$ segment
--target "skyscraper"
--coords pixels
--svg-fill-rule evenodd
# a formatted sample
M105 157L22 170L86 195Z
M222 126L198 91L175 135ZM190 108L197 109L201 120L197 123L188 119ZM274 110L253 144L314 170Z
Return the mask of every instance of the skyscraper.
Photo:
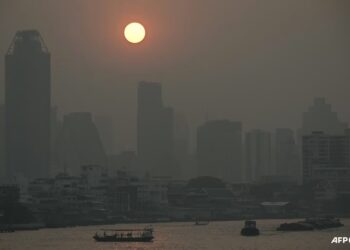
M140 82L138 85L138 93L137 130L137 148L139 165L140 169L143 173L147 173L153 176L158 176L163 175L174 176L176 169L173 152L174 136L174 113L172 108L164 107L162 99L162 89L160 83L150 82Z
M47 176L49 171L50 155L50 55L38 31L33 30L17 31L5 58L5 75L6 81L5 85L6 111L6 162L8 173L11 177L23 178L28 179Z
M242 146L242 137L241 132L242 126L240 122L234 122L227 120L212 120L214 121L209 121L197 128L197 159L199 174L203 176L211 176L219 178L229 182L241 182L241 168Z
M349 180L350 176L350 134L338 135L330 135L323 132L313 132L312 134L303 136L302 150L303 154L303 182L306 183L313 180L321 180L334 181Z
M194 173L194 169L190 162L190 152L189 145L190 135L189 126L186 117L183 115L178 113L175 115L174 130L174 152L176 160L179 165L179 174L182 179L184 178L186 179L194 176L198 173Z
M50 172L51 176L56 176L57 174L62 173L60 166L59 160L58 149L59 138L62 127L62 121L59 119L58 114L58 108L55 106L51 108L51 128L50 139L51 143L50 164Z
M299 162L298 151L295 139L293 130L286 128L277 128L275 131L275 156L276 170L276 174L280 176L286 176L294 178L292 179L297 179L299 176L300 167L299 169Z
M336 112L332 111L331 105L326 102L325 98L315 98L313 105L309 107L308 111L303 113L302 122L302 128L301 135L306 135L310 134L315 131L322 131L327 134L332 135L342 135L348 126L346 123L340 121Z
M81 167L84 165L98 165L101 167L107 167L107 158L97 129L92 119L92 115L87 112L79 112L75 113L71 113L64 116L61 134L59 140L59 155L61 168L72 175L80 176L81 172Z
M114 124L112 119L110 116L102 115L96 115L94 118L95 123L99 132L104 148L107 154L113 154L115 150L115 141Z
M5 181L6 177L5 176L6 171L5 168L5 114L4 105L0 104L0 183L4 181Z
M246 151L245 149L246 163L246 178L247 182L258 181L261 177L266 176L271 174L271 135L269 132L256 129L251 131L247 132L245 136L245 143Z

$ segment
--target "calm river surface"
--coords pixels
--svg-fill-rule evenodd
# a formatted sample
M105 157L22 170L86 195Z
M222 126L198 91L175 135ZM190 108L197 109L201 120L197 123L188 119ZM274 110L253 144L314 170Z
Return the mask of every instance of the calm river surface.
M257 223L262 235L255 237L246 237L240 236L240 231L244 221L212 222L206 226L194 226L193 223L163 223L153 224L155 239L153 243L97 243L91 238L99 228L141 228L145 226L144 224L133 225L99 226L78 227L58 229L44 229L36 231L28 231L0 234L0 249L3 250L75 250L146 250L150 249L181 250L211 250L230 249L247 250L264 249L271 250L294 249L320 250L325 249L350 249L350 244L330 244L334 236L345 236L350 237L350 219L343 219L345 227L320 231L302 232L279 232L274 230L279 224L289 220L258 220Z

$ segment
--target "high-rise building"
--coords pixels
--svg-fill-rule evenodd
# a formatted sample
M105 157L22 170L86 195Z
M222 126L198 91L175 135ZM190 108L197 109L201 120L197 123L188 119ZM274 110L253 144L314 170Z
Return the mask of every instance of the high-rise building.
M54 105L51 109L51 118L50 123L51 121L51 126L50 131L51 129L50 138L51 142L50 165L50 174L51 176L55 176L58 174L62 173L62 171L60 167L59 151L59 137L61 132L62 126L62 121L59 119L58 114L58 108Z
M87 112L79 112L75 113L71 113L64 116L61 134L59 138L60 139L59 146L59 156L61 169L70 174L76 176L80 176L81 166L88 165L97 165L104 168L107 168L107 158L97 129L92 119L92 115Z
M290 177L294 179L298 179L300 170L299 166L299 162L298 151L295 139L293 130L286 128L277 128L275 131L275 158L276 174L280 176L286 176Z
M17 31L5 58L5 75L6 81L5 85L6 111L6 164L9 176L14 177L19 181L21 178L28 179L48 176L50 160L50 54L38 31L33 30Z
M189 126L186 117L183 115L178 113L175 115L174 130L174 150L175 158L179 166L179 177L182 179L193 178L198 173L194 173L194 169L191 165L190 156L189 142L190 136Z
M303 183L315 180L340 181L350 179L350 134L338 135L330 135L323 132L314 132L303 136L302 145L303 179Z
M315 98L313 105L309 107L308 111L303 113L302 126L301 131L301 135L308 135L315 131L322 131L327 134L332 135L340 135L344 134L345 129L348 127L347 123L341 122L338 117L337 113L333 111L331 105L326 102L325 98Z
M299 159L300 164L299 168L302 169L302 164L303 160L301 156L303 155L302 145L303 143L303 136L306 135L306 136L310 135L314 132L322 132L328 135L344 135L344 131L348 128L348 124L339 120L337 112L333 111L331 104L327 104L325 97L319 97L314 99L313 104L309 107L307 111L303 113L302 120L302 126L297 132L297 143ZM302 173L299 179L302 182Z
M241 169L242 147L242 126L240 122L234 122L227 120L214 120L206 122L204 125L198 127L197 132L197 161L199 173L202 176L209 176L216 177L228 182L241 182Z
M160 155L161 156L160 163L156 171L157 175L164 176L169 176L174 178L179 176L179 168L178 164L175 159L174 148L174 112L173 108L169 107L164 107L162 111L161 123L159 131L160 135L160 144L161 148Z
M0 105L0 185L6 179L5 174L6 174L5 165L5 112L4 105Z
M96 125L98 130L105 150L108 155L115 153L115 141L114 124L112 119L110 116L102 115L97 115L95 116L94 117L94 121Z
M147 173L152 176L174 176L177 169L174 159L174 151L173 147L174 141L174 113L172 108L164 107L162 99L162 89L160 83L150 82L140 82L138 85L138 100L137 123L137 146L138 158L140 169L143 173Z
M251 131L247 132L245 136L245 141L246 173L246 181L250 182L259 181L261 177L266 176L271 174L271 134L266 131L256 129Z

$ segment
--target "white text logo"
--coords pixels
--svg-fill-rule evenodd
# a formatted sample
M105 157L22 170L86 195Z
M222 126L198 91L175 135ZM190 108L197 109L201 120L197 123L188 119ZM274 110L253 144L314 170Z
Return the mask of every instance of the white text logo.
M334 237L331 242L331 244L341 244L350 243L350 237Z

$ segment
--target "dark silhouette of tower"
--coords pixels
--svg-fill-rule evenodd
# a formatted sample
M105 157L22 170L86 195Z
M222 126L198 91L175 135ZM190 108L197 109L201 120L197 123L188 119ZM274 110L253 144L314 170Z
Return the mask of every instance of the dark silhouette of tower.
M66 172L77 177L81 174L81 167L84 165L98 165L102 167L106 167L107 159L99 133L96 126L93 121L91 113L85 112L78 112L65 115L64 117L61 134L59 140L59 156L61 168Z
M110 116L102 115L94 115L94 120L101 138L105 152L109 155L115 153L115 141L114 124L112 119Z
M193 176L198 173L194 173L194 169L190 163L190 150L189 146L190 140L190 134L188 122L185 116L179 113L175 114L174 129L174 154L177 162L179 166L179 178L186 179Z
M245 138L245 142L246 172L246 181L251 182L259 181L262 177L267 176L271 174L271 135L269 132L257 129L255 129L246 133Z
M308 111L304 112L302 118L302 127L301 131L302 135L308 135L315 131L322 131L325 133L332 135L344 135L344 131L348 128L348 124L339 120L337 112L333 111L331 105L327 103L325 98L319 97L320 98L315 98L313 103L308 109Z
M350 135L348 130L346 130L343 135L333 135L327 134L322 131L315 131L308 135L304 135L302 139L302 145L303 183L306 183L314 181L326 181L334 183L348 182L350 178Z
M217 177L229 182L241 182L242 138L242 134L241 132L242 126L240 122L234 122L227 120L215 120L206 122L206 123L198 128L197 133L197 157L199 173L200 175Z
M140 82L138 86L138 101L137 124L137 147L139 163L142 172L147 173L153 176L158 176L163 175L174 176L176 171L174 161L173 150L174 138L174 113L172 108L166 107L163 106L161 84L153 82Z
M6 180L5 176L5 114L4 105L0 104L0 183Z
M5 58L5 66L6 82L5 86L6 110L6 163L9 176L23 177L27 179L47 176L49 171L50 141L50 55L38 31L33 30L17 31Z
M275 131L275 154L276 174L282 176L286 176L294 178L292 179L297 179L299 175L299 162L298 151L294 135L294 131L288 128L277 128Z

